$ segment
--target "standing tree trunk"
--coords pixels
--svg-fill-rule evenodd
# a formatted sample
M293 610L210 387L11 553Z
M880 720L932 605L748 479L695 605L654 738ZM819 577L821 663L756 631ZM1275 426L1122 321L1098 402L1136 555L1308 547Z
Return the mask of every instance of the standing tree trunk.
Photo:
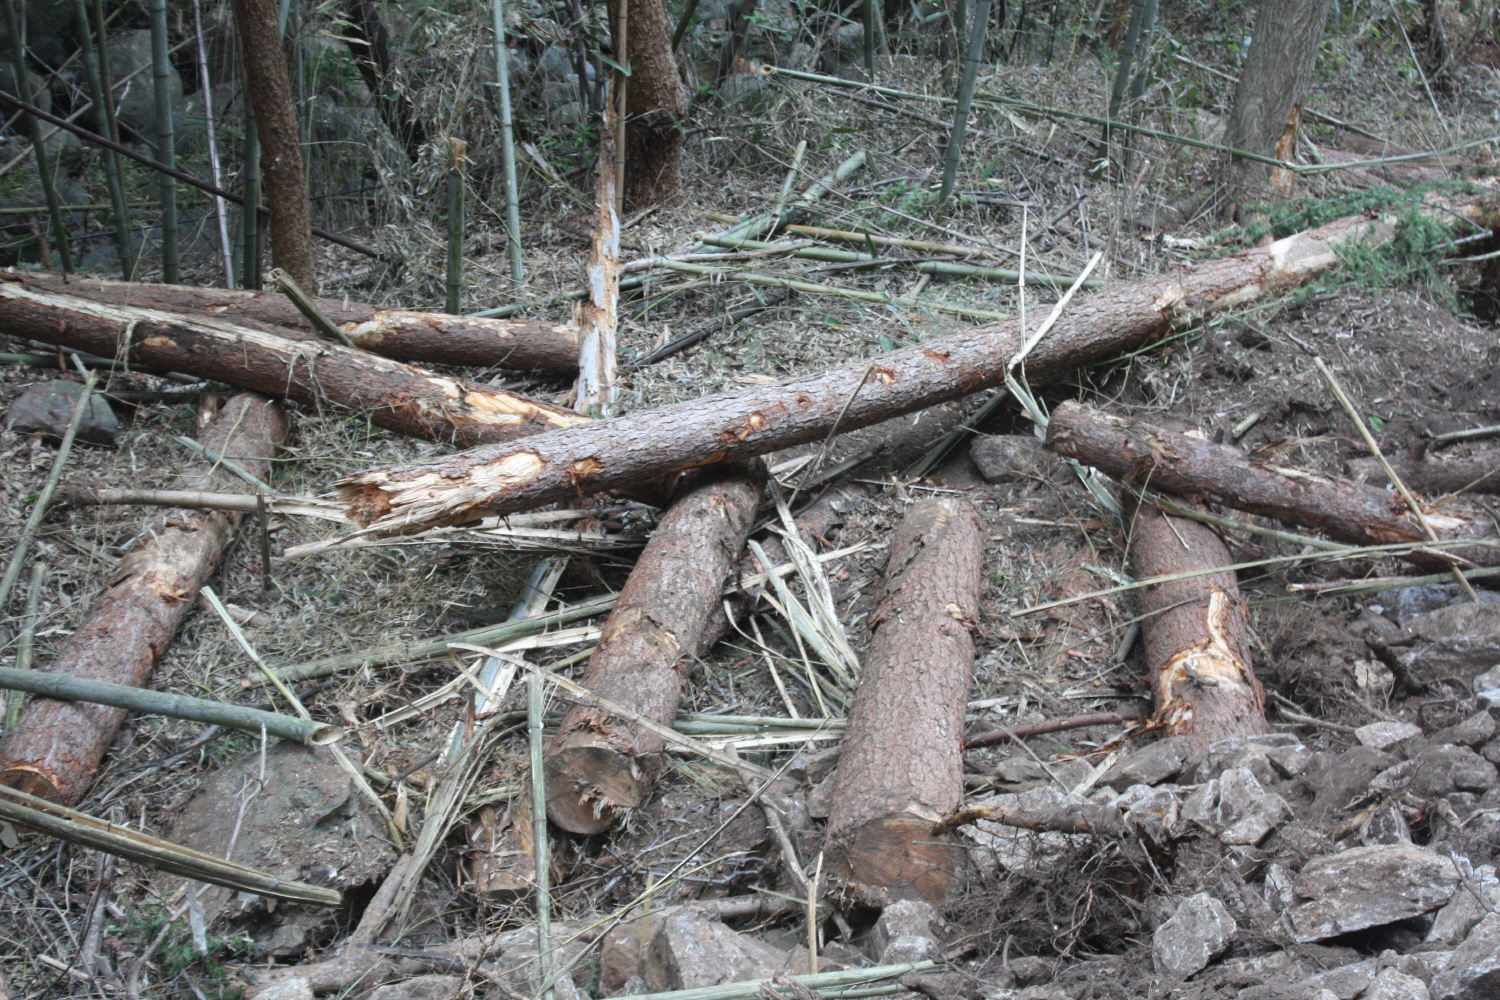
M306 178L290 78L279 24L276 0L232 0L247 85L255 113L264 189L270 213L272 265L283 269L304 289L315 294L317 289Z
M672 23L662 0L608 0L611 25L619 26L622 2L628 2L625 32L627 39L629 76L625 113L627 117L625 159L624 210L629 211L655 204L677 194L682 135L680 121L688 109L687 95L680 78L672 46Z
M1232 148L1269 157L1276 154L1276 145L1295 106L1303 99L1311 80L1330 4L1328 0L1262 0L1254 28L1254 38L1241 74L1227 128L1225 144ZM1269 198L1270 166L1231 156L1223 164L1221 177L1229 199L1229 213L1232 217L1244 203Z

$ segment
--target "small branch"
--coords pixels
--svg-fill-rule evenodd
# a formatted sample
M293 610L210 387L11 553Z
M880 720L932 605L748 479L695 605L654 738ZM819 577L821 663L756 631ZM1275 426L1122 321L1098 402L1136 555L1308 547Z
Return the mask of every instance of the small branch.
M1118 725L1136 720L1138 715L1113 712L1087 714L1010 728L1002 728L965 740L965 749L971 749L992 745L1009 740L1020 740L1034 736L1102 725Z
M327 338L352 349L359 349L346 333L333 323L321 310L311 296L306 293L289 274L280 268L275 268L268 275L270 282L281 291L296 307L318 332Z

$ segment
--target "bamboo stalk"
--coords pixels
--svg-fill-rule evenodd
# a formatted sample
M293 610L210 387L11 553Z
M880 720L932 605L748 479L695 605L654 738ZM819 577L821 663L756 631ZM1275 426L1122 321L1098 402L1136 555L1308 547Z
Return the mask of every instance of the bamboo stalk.
M116 231L115 235L124 280L129 280L133 267L129 217L118 155L113 150L104 150L103 164ZM87 11L84 0L75 0L75 13L80 44L82 48L86 81L93 106L104 116L109 105L103 83L103 74L95 48Z
M794 151L791 164L783 184L773 205L771 214L777 226L781 225L786 202L798 175L807 149L807 140L800 140ZM726 221L738 222L737 217Z
M243 174L244 196L242 200L241 223L241 253L242 287L259 290L262 286L261 267L261 240L259 212L249 209L249 205L258 205L260 198L260 144L251 95L247 86L242 92L245 109L244 120L245 132Z
M268 275L272 285L280 290L296 307L315 329L328 339L355 350L360 349L340 327L335 324L326 316L313 298L287 272L280 268L275 268ZM450 258L450 281L452 263ZM456 310L449 308L450 313Z
M340 509L330 504L326 505L315 498L273 495L235 494L180 490L141 490L106 488L73 488L63 494L62 501L71 506L134 505L222 510L252 513L259 512L259 501L265 501L267 512L291 516L313 517L344 523L348 520Z
M541 673L533 672L528 676L528 747L529 751L534 880L536 885L536 925L538 961L538 977L543 986L540 1000L553 1000L552 966L550 869L544 753L544 683Z
M878 0L863 0L862 7L863 37L863 60L867 80L874 81L874 76L876 41L876 13ZM817 960L813 958L814 966Z
M23 123L29 132L30 141L36 160L40 182L61 260L62 269L65 274L72 270L71 253L50 162L39 123L33 114L25 114ZM16 9L17 0L6 0L5 11L11 42L11 57L17 90L25 89L26 59L20 18ZM50 267L50 261L42 258L43 267Z
M800 986L816 990L835 988L889 978L897 978L936 967L936 962L926 960L912 963L793 976L788 978ZM751 981L677 991L634 995L623 997L617 1000L751 1000L766 985L766 981Z
M33 564L31 576L27 587L21 631L16 640L16 670L30 670L32 666L36 625L41 586L47 570L47 564L39 561ZM22 692L14 691L7 696L4 717L4 731L8 733L16 728L24 699Z
M128 859L160 871L270 898L330 907L341 904L341 895L333 890L286 879L100 820L66 807L6 786L0 786L0 818L83 846Z
M159 371L147 367L67 350L68 357L86 369L114 372L129 371L152 375L185 385L200 385L203 380L187 376ZM0 363L11 363L58 370L58 355L22 353L0 353Z
M220 186L221 173L212 100L212 88L208 65L208 56L202 28L201 0L193 0L194 28L200 75L201 92L203 96L208 150L212 181L215 186ZM234 263L230 239L226 205L222 197L215 196L214 200L226 286L232 289L236 287Z
M671 45L672 51L676 51L691 24L700 0L688 0L684 6L673 34Z
M951 196L956 179L957 170L968 127L968 123L979 66L987 34L992 0L977 0L961 77L951 133L945 155L941 187L938 200L939 207L946 203Z
M170 79L173 71L170 63L166 0L150 0L149 6L153 72L154 113L156 120L156 156L165 166L175 169L175 132L171 104ZM179 260L176 179L164 173L159 179L161 196L161 243L164 283L175 284L180 281Z
M252 708L131 686L78 678L36 670L16 668L0 668L0 688L64 700L90 702L143 713L221 726L251 733L261 732L308 746L325 746L343 739L344 731L337 726L300 719Z
M521 238L519 211L519 189L516 166L512 104L510 90L508 48L505 42L505 30L503 0L493 0L493 8L498 94L500 108L502 173L505 188L506 210L507 254L512 282L519 286L524 279L524 256Z
M447 243L446 312L456 315L461 314L461 303L463 276L463 252L465 229L465 185L463 165L465 161L467 144L464 140L449 138L450 161L447 172L447 216L448 238Z

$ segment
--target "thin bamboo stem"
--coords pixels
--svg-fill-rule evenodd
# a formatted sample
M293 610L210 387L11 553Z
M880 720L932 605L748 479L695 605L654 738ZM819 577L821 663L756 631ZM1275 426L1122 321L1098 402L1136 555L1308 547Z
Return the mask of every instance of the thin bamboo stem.
M201 0L193 0L194 28L200 75L201 92L203 96L208 151L213 185L219 186L221 182L221 168L216 137L216 130L212 99L212 86L209 72L207 51L202 27ZM222 197L214 195L214 200L226 286L232 289L236 287L235 272L226 205Z
M863 0L862 6L863 48L863 60L866 77L870 82L874 80L877 5L881 0Z
M50 162L39 123L34 115L26 114L24 120L37 164L39 178L64 274L72 271L71 252ZM6 0L5 11L11 42L11 56L14 78L18 91L25 88L26 60L21 21L16 9L17 0ZM50 261L42 258L43 267L50 267Z
M221 510L254 513L259 512L259 501L265 501L267 512L281 515L311 517L346 523L348 519L338 507L325 504L315 498L258 494L236 494L194 491L101 488L97 489L73 489L65 492L63 499L70 506L131 505Z
M780 225L787 200L798 175L807 149L807 140L800 140L794 151L791 164L783 184L773 205L771 214L776 225ZM739 222L738 218L731 221Z
M977 0L962 71L951 133L945 153L941 187L938 200L939 207L945 204L952 195L963 145L965 140L978 72L987 32L992 0Z
M539 978L543 985L541 1000L553 1000L552 966L550 867L544 757L544 682L541 673L533 672L528 676L528 743L529 747L534 877L536 888L536 925Z
M169 168L175 169L175 131L171 103L170 81L173 70L170 62L166 0L150 0L149 6L153 72L154 113L156 120L156 158ZM173 284L180 282L176 179L164 173L159 179L161 203L161 245L164 283Z
M123 179L118 155L113 150L104 150L103 164L116 231L115 238L120 259L123 279L129 282L133 269L133 251L128 210L124 193ZM93 106L104 116L110 104L103 82L104 76L95 47L84 0L75 0L75 13L79 38L82 49L86 81Z
M31 670L34 652L34 642L41 585L47 571L47 563L39 561L33 564L26 592L21 631L17 638L16 649L16 670ZM12 690L7 697L4 718L4 732L15 730L24 700L24 693Z
M445 309L450 314L461 314L461 303L463 280L463 253L465 230L465 190L464 167L467 145L464 140L449 138L449 163L447 173L447 226L448 230L447 251L446 293Z
M184 385L200 386L204 380L175 373L164 372L144 366L69 350L62 351L78 365L86 369L119 372L129 371L148 374ZM54 354L0 353L0 363L15 363L56 370L58 366L58 356Z
M276 267L268 275L271 283L287 297L317 331L329 339L352 349L360 349L349 337L345 331L335 324L322 310L314 299L286 271Z
M687 0L674 31L671 44L672 49L675 53L692 22L698 5L699 0Z
M501 122L501 156L506 205L507 256L509 261L511 279L518 287L524 279L524 252L522 247L519 211L519 189L517 176L512 105L510 87L508 48L505 41L505 21L502 0L493 0L493 10L498 94Z

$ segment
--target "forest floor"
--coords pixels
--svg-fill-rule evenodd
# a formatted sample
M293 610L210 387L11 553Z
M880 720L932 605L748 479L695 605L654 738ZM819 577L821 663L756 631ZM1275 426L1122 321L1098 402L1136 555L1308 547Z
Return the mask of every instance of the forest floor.
M1239 576L1253 610L1254 657L1280 747L1305 746L1312 762L1286 766L1241 748L1218 766L1246 767L1291 810L1283 829L1246 850L1223 845L1209 825L1163 820L1171 835L1140 854L1106 838L970 826L971 873L931 932L959 978L908 984L927 996L1066 998L1314 996L1309 976L1349 967L1359 986L1315 984L1351 1000L1387 967L1432 985L1458 940L1434 940L1431 917L1411 916L1314 943L1290 944L1276 931L1286 892L1274 878L1341 847L1391 845L1370 821L1393 810L1411 844L1460 853L1475 870L1500 857L1500 782L1494 770L1374 807L1353 794L1403 761L1461 746L1480 764L1500 762L1500 740L1451 732L1485 710L1466 677L1417 690L1374 652L1463 597L1448 583L1329 596L1304 585L1400 575L1395 560L1285 561ZM1117 181L1089 175L1095 133L1016 114L983 111L964 153L968 174L952 207L931 207L944 129L851 100L844 90L757 77L753 95L690 130L682 199L627 222L623 245L630 259L677 251L774 201L799 139L810 140L797 189L863 148L870 162L816 205L817 226L968 246L977 263L1072 277L1102 251L1095 278L1116 283L1254 246L1266 234L1229 226L1195 194L1210 190L1214 153L1139 139ZM346 904L332 914L187 891L185 882L30 833L0 847L0 972L15 999L132 994L162 998L252 995L270 965L308 962L345 942L397 854L388 834L353 791L272 794L224 811L241 768L266 768L292 790L322 779L293 751L267 760L257 739L168 719L132 716L79 810L173 839L214 803L239 834L243 862L295 856L300 876L344 889ZM1365 445L1309 361L1316 352L1342 381L1387 453L1403 454L1438 434L1500 424L1500 355L1493 272L1429 246L1356 261L1314 287L1213 319L1160 345L1045 388L1044 404L1075 398L1117 413L1183 424L1285 463L1341 475ZM981 513L987 546L969 731L1110 711L1150 715L1151 703L1129 590L1034 615L1034 605L1112 588L1128 569L1128 532L1052 459L981 472L967 441L916 480L904 474L973 404L929 413L932 434L907 433L844 481L803 492L837 512L818 544L855 550L824 565L851 645L862 652L889 539L907 507L924 496L962 495ZM524 548L503 535L426 539L289 560L280 552L337 534L324 522L273 515L266 527L275 554L265 575L252 518L211 583L224 601L258 613L243 629L260 656L280 666L504 621L543 557L566 564L551 599L562 607L620 588L651 513L633 510L610 525L618 544ZM622 376L621 410L631 411L819 370L999 317L1054 306L1056 290L998 282L929 280L896 263L861 271L766 257L755 270L914 300L921 308L799 293L663 362ZM732 777L689 757L671 756L652 798L609 836L555 839L553 905L560 928L582 928L652 892L648 909L732 897L803 898L759 809L705 838L745 801ZM450 699L391 726L375 720L454 680L452 663L438 659L358 668L301 689L313 714L353 727L348 741L409 839L418 835L463 701ZM1464 66L1436 113L1396 52L1346 39L1349 53L1321 76L1309 108L1376 133L1392 147L1431 150L1492 136L1500 114L1500 77L1482 64ZM519 724L465 789L462 821L443 842L391 946L421 950L530 927L531 894L476 893L469 862L476 838L508 822L529 761ZM819 717L844 711L822 703L792 626L763 604L699 664L681 711L705 716ZM138 508L90 506L51 514L32 553L48 566L40 597L37 665L46 668L147 522ZM971 803L1080 790L1111 800L1109 769L1151 741L1112 723L971 750L964 763ZM321 495L343 474L439 455L448 449L377 430L361 418L294 407L294 432L270 480L281 494ZM174 440L196 426L191 404L123 406L115 446L75 448L63 483L171 489L201 460ZM552 187L525 214L529 315L566 317L547 297L578 287L592 223L590 188ZM621 360L637 357L752 299L757 289L738 281L665 274L622 319ZM153 684L166 691L252 703L251 663L213 612L196 608L160 661ZM1304 183L1305 202L1268 220L1278 235L1368 207L1384 207L1492 164L1493 141L1419 177L1320 175ZM325 294L436 309L437 250L377 231L368 239L408 256L408 271L392 282L352 253L320 251ZM1223 957L1186 984L1153 967L1153 935L1184 899L1202 891L1221 901L1237 924ZM808 869L817 855L819 786L838 740L779 730L703 737L798 778L814 820L791 836ZM1108 101L1104 73L1083 57L1068 65L1000 67L980 88L1097 115ZM0 539L15 539L56 453L44 439L0 430ZM1231 85L1189 68L1147 102L1146 125L1212 138L1215 117L1168 100L1187 81L1227 102ZM476 309L512 302L500 241L476 232L469 266ZM847 966L879 960L858 914L823 915L823 955ZM734 919L806 972L804 910ZM585 958L570 983L595 997L642 991L606 959ZM1236 561L1305 555L1294 543L1224 533ZM897 59L879 77L894 87L945 92L941 73ZM564 401L568 384L496 370L465 375ZM31 385L63 372L0 364L0 411ZM1033 433L1017 407L1000 407L975 438ZM1414 723L1420 734L1375 747L1354 731L1375 722ZM1311 142L1368 153L1367 138L1313 123ZM834 442L825 468L882 440L870 430ZM100 974L74 967L95 923L102 932ZM432 989L508 992L469 970ZM791 490L804 448L766 458ZM150 375L110 376L111 390L161 388ZM0 618L0 661L10 664L17 621ZM1500 642L1500 623L1470 622L1475 644ZM576 658L581 642L536 653L539 663ZM1465 257L1494 249L1490 237L1459 245ZM193 917L208 907L207 938L194 943ZM135 983L116 977L147 951ZM945 108L891 100L942 120ZM37 350L0 335L0 350ZM519 684L506 707L525 707Z

